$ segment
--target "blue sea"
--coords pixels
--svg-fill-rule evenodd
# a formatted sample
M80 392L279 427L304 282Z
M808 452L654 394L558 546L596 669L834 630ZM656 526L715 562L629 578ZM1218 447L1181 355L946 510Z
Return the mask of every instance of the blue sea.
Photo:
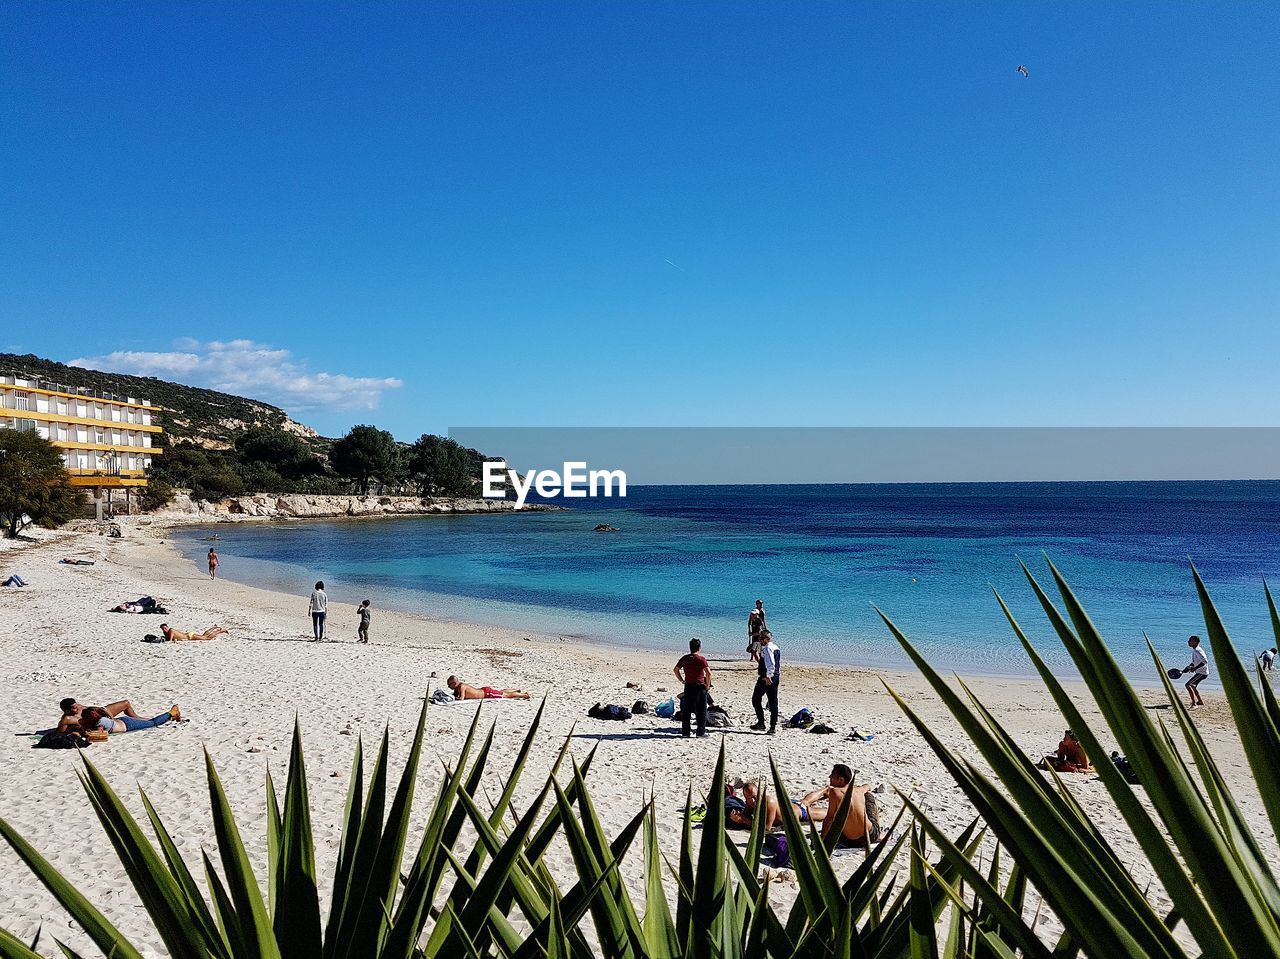
M1063 571L1117 656L1139 681L1157 681L1143 636L1145 630L1169 665L1185 665L1187 635L1204 631L1190 570L1192 558L1205 578L1237 644L1248 654L1274 644L1262 584L1268 576L1280 587L1280 482L1213 482L633 487L625 499L574 500L566 512L291 522L218 527L221 576L297 593L302 598L316 579L324 579L334 604L369 598L379 607L614 643L679 651L694 635L714 654L735 654L745 646L747 612L757 598L764 599L770 627L789 660L901 667L907 660L872 607L879 606L939 667L965 674L1029 675L1033 671L991 593L996 587L1047 659L1067 675L1075 673L1020 572L1020 558L1052 593L1045 555ZM204 529L174 534L186 554L199 563L208 545ZM617 525L618 533L593 533L596 523ZM331 616L343 636L343 614L336 609Z

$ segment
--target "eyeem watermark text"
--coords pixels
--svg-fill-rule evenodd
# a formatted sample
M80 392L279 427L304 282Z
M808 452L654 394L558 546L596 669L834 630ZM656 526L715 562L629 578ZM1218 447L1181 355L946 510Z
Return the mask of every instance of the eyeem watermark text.
M540 497L551 498L561 495L567 498L612 497L616 488L618 497L625 497L627 481L625 472L621 470L588 470L586 462L569 461L563 462L563 471L529 469L522 480L516 470L510 469L505 461L484 461L483 466L482 495L486 498L506 498L505 484L509 482L516 492L515 509L522 508L531 489L535 490Z

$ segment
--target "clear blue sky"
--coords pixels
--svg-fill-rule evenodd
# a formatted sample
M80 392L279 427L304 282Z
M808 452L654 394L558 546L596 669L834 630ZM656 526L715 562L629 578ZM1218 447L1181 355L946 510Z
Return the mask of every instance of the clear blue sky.
M116 356L110 363L271 398L329 434L371 420L406 438L459 425L1273 424L1280 324L1280 4L485 4L182 4L11 3L0 6L0 348L69 359Z

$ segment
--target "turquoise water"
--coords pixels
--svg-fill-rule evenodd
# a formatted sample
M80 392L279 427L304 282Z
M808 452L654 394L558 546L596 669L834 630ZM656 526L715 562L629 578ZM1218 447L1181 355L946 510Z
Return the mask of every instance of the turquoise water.
M757 597L765 600L770 627L790 660L896 666L906 659L871 607L878 604L938 665L964 673L1023 675L1032 670L990 592L996 586L1047 658L1065 673L1074 672L1021 575L1019 557L1049 586L1044 552L1063 570L1118 657L1139 678L1155 677L1141 634L1146 630L1171 665L1185 665L1187 635L1204 632L1187 559L1193 556L1240 647L1251 653L1273 643L1261 580L1269 575L1280 585L1280 484L1276 482L985 484L632 488L626 500L577 500L568 512L297 522L219 528L220 575L306 595L315 579L324 579L335 602L371 598L376 605L442 617L677 651L693 635L714 653L733 653L744 647L747 610ZM205 530L174 534L187 555L201 561ZM619 534L592 533L600 521L620 527ZM340 611L334 611L339 637L347 627Z

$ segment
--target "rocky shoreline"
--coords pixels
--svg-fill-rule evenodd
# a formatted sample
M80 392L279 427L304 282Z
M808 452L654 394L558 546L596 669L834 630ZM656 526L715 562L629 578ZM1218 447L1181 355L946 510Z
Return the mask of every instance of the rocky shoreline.
M193 500L187 493L179 492L168 506L147 515L150 519L173 523L230 522L259 519L308 519L373 517L378 516L514 512L514 501L476 498L255 493L229 497L213 502ZM545 504L525 504L523 511L538 512L560 510L564 507Z

